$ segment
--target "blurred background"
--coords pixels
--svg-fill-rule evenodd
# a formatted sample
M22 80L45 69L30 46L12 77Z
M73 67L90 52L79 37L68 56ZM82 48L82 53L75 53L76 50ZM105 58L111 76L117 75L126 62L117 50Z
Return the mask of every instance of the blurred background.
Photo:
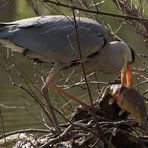
M34 63L26 57L12 52L5 48L0 45L0 134L4 132L10 131L18 129L31 128L45 128L44 119L40 107L35 99L40 100L44 99L40 93L40 89L42 85L41 76L46 76L49 69L48 64L38 64ZM144 94L147 99L148 95L148 74L147 70L148 58L148 50L145 44L147 42L146 38L145 38L137 33L138 26L137 24L137 28L132 24L128 24L125 19L118 18L104 15L93 16L82 12L76 12L81 16L87 17L99 20L103 24L107 26L117 35L123 40L131 46L137 53L136 62L134 66L134 84L138 91ZM72 13L70 9L54 5L54 4L47 5L41 1L34 1L35 10L24 0L0 0L0 21L12 21L36 16L37 15L51 15L55 14L66 15L71 15ZM117 75L104 75L99 73L91 77L89 81L97 80L100 83L98 84L91 85L92 95L93 93L93 99L96 100L101 89L109 80L113 80ZM68 100L59 94L56 93L51 90L49 90L50 97L52 98L52 101L56 107L68 116L68 113L73 110L74 110L75 104L71 103L65 108L65 103L68 103ZM112 13L119 14L123 14L122 10L119 9L113 0L96 0L95 4L96 3L99 10ZM62 72L54 79L58 85L65 84L62 87L68 88L71 84L74 84L78 82L82 79L80 75L74 75L71 79L69 71L68 75ZM134 6L142 13L146 19L148 15L148 2L143 0L144 1L137 0L133 0L128 2ZM69 91L75 96L79 96L82 100L86 100L89 104L86 87L78 86L76 87L71 87ZM86 6L89 5L93 9L95 9L93 0L88 0ZM12 79L18 85L16 86L12 86ZM32 97L23 87L30 91L33 95ZM75 5L78 6L81 1L77 0L79 2L75 1ZM65 0L64 0L60 2L69 3ZM147 81L144 84L143 81ZM141 56L143 57L141 61ZM56 80L58 76L59 78ZM69 78L67 81L67 77Z

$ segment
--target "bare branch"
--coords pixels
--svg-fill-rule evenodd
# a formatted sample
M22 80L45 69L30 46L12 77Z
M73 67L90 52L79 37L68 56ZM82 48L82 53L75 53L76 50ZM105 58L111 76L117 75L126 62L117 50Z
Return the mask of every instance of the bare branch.
M58 1L47 0L43 0L43 2L48 3L52 3L58 6L66 7L67 8L74 9L86 12L95 14L100 15L98 14L103 15L105 15L113 17L121 18L129 20L136 20L140 22L142 21L143 22L147 23L148 21L148 19L139 17L134 17L126 15L120 15L112 13L111 13L100 11L91 10L78 7L71 5L65 4Z

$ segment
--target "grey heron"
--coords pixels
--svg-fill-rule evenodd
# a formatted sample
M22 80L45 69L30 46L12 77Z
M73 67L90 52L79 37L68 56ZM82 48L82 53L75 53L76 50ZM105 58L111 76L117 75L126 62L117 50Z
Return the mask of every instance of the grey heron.
M12 22L0 22L0 43L14 51L19 52L37 61L49 63L50 67L52 64L52 67L48 75L45 83L42 89L43 93L48 90L48 86L54 84L51 80L55 74L61 70L66 69L70 67L77 67L77 69L82 69L80 68L81 62L83 61L86 72L96 71L100 71L108 73L113 73L121 71L121 86L126 85L131 86L132 82L132 65L134 61L135 56L133 50L125 43L121 41L114 41L110 42L107 35L106 30L101 24L93 20L86 18L76 18L77 25L78 29L80 46L82 55L82 60L80 59L74 23L74 18L70 16L66 16L68 17L57 15L58 16L52 15L54 16L44 16L25 19Z

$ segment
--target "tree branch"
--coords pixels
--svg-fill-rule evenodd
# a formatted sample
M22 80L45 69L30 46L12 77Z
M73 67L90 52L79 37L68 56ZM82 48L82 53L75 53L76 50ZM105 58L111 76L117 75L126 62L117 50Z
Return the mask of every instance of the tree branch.
M74 6L75 5L70 5L62 3L58 1L48 0L40 0L46 3L50 3L54 4L58 6L66 7L67 8L74 9L86 12L95 14L100 15L98 14L103 15L105 15L113 17L121 18L131 20L129 19L140 21L138 22L143 22L148 23L148 19L139 17L135 17L126 15L121 15L113 13L101 11L88 9L83 8Z

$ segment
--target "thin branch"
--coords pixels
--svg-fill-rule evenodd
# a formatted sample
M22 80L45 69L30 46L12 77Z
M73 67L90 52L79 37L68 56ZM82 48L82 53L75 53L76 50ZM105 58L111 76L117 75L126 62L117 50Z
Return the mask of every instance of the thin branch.
M83 106L84 108L89 109L90 109L90 105L88 105L80 100L76 97L70 94L65 91L62 91L64 90L60 88L53 83L49 85L49 87L56 90L60 93L70 98L74 101Z
M90 132L96 136L96 137L101 139L105 144L108 144L106 145L110 148L115 148L115 147L111 142L107 140L102 131L100 129L99 132L101 134L99 134L95 131L85 126L83 125L85 124L80 124L76 123L78 124L74 124L74 126L80 127L80 128L85 130L86 131Z
M31 8L32 6L32 8L34 12L37 16L40 16L39 9L38 8L37 1L34 2L33 0L26 0L26 1Z
M5 131L4 122L1 109L0 110L0 116L2 128L3 135L5 135ZM7 148L6 138L4 138L5 145Z
M57 142L61 139L64 138L73 127L73 125L69 125L69 127L60 134L59 137L49 140L48 142L38 148L46 148L51 144L53 144Z
M53 125L58 133L59 135L61 132L61 131L58 121L58 119L57 119L53 109L53 107L50 101L48 93L48 90L46 90L46 94L48 95L44 95L44 98L47 104L47 109L48 111L51 115L53 123Z
M3 104L0 104L0 107L2 107L6 109L16 110L17 109L25 109L25 107L15 106L7 106Z
M79 52L80 59L83 73L84 74L84 78L86 83L87 88L89 97L90 98L91 106L93 106L93 101L90 89L87 79L84 65L83 60L81 49L80 45L79 36L77 25L77 22L75 14L75 10L73 8L72 10L73 12L74 22L76 34L77 43Z
M24 133L44 133L55 132L55 130L51 129L52 130L40 129L22 129L24 130L19 130L6 133L0 136L0 139L2 139L12 135Z
M43 0L43 2L48 3L52 3L58 6L66 7L67 8L74 9L86 12L95 14L100 15L98 14L103 15L107 15L108 16L120 18L132 20L136 20L140 22L148 22L148 19L139 17L134 17L126 15L121 15L113 13L106 12L93 10L86 9L79 7L78 7L71 5L65 4L58 1L48 0Z

